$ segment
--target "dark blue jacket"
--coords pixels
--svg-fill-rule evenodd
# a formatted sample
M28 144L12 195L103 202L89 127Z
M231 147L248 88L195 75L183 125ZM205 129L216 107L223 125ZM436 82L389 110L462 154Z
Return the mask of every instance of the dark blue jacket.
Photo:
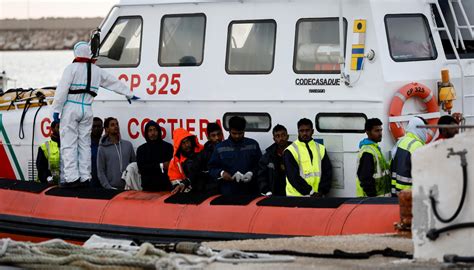
M262 154L258 143L252 139L244 137L242 141L238 142L234 142L229 136L229 138L218 144L215 149L208 164L210 176L219 181L220 181L221 193L225 195L235 195L258 194L257 181L258 163ZM231 181L224 181L220 179L220 174L223 170L232 175L239 171L244 174L250 171L253 173L253 177L250 182L246 183Z

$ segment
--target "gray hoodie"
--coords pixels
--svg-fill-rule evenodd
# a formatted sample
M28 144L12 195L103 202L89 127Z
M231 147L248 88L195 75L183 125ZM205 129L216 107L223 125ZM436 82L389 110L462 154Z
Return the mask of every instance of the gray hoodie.
M124 189L126 183L121 178L123 172L129 164L136 161L135 153L131 142L120 139L117 144L113 144L108 136L105 136L101 138L98 150L97 159L97 172L99 180L102 186L107 189L117 188L118 189Z

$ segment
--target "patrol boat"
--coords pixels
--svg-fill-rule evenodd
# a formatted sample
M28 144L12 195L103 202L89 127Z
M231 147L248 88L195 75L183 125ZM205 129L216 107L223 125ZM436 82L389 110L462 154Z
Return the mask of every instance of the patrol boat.
M93 106L96 117L115 116L126 129L121 135L137 147L143 143L143 127L151 118L161 125L164 139L171 142L173 129L183 127L204 141L207 122L218 121L227 131L229 118L238 114L248 121L246 136L257 139L262 149L271 144L270 128L276 123L285 124L293 140L297 137L296 122L304 117L314 120L316 131L315 139L325 145L333 165L333 187L329 198L314 200L310 198L281 198L251 198L222 205L229 198L213 197L200 198L199 204L168 203L174 198L167 195L129 191L104 198L90 198L92 191L69 193L31 183L36 177L34 159L38 145L48 137L53 93L25 91L26 96L17 96L18 90L7 91L0 102L0 159L0 178L21 180L3 184L1 202L4 230L9 232L29 224L39 225L29 235L40 232L52 224L69 228L80 228L87 231L118 226L114 232L124 232L130 227L174 234L185 229L200 234L231 232L267 235L309 235L338 233L393 232L392 223L398 219L397 207L391 198L361 199L344 199L355 195L356 161L359 141L364 137L364 123L367 118L378 117L384 122L384 138L381 147L387 157L397 138L403 135L405 122L414 115L422 116L434 125L442 113L461 112L469 125L474 119L472 76L474 6L472 2L448 0L339 0L249 1L123 0L112 8L99 27L102 33L101 50L97 64L124 81L143 102L130 105L121 97L101 88ZM351 217L361 223L348 230L333 228L331 224L338 215L343 215L344 224L350 224ZM326 219L323 233L318 218ZM25 133L20 139L16 135L20 127ZM430 137L437 137L436 129L432 129ZM354 216L358 209L367 213Z

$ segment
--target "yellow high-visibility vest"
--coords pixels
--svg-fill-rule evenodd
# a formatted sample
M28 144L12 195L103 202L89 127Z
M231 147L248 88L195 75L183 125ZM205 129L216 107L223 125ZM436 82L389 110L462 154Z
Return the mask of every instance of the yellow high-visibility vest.
M411 157L415 150L423 146L424 146L424 142L418 138L415 134L409 132L402 138L401 138L397 144L397 152L393 158L391 162L391 178L392 194L394 195L398 194L402 190L411 189L412 185L411 167L407 167L406 164L409 164L408 160L411 160Z
M367 145L363 145L359 151L358 158L358 166L359 168L360 159L364 153L368 153L373 156L375 172L374 171L373 177L375 180L376 196L384 195L385 194L390 193L390 171L389 166L380 150L376 144L371 144ZM359 179L357 175L356 184L356 197L368 197L361 186Z
M313 140L307 143L313 155L313 159L312 162L308 151L305 143L297 140L285 149L291 152L299 167L300 175L312 188L316 192L318 192L319 184L321 176L321 169L322 159L325 154L325 147ZM296 190L291 184L286 177L286 195L289 196L304 196Z
M40 146L45 156L48 161L48 169L49 169L51 173L55 183L59 183L60 171L60 151L58 143L52 140L50 140L45 142Z

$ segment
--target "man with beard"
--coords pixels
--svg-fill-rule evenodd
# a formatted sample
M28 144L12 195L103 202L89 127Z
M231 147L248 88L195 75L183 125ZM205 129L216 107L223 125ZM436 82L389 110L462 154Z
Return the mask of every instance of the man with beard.
M122 178L123 173L129 164L136 161L136 158L133 146L129 141L121 139L118 120L112 117L110 117L104 120L104 127L106 131L106 135L101 139L98 151L97 164L98 178L103 188L108 189L118 189L123 190L125 187L125 182Z
M284 160L287 174L286 191L286 196L301 196L324 197L330 191L332 178L332 167L324 145L318 143L312 138L314 131L312 121L306 118L299 120L297 124L298 130L298 140L287 147L284 153Z
M250 195L258 193L256 177L258 167L258 163L262 154L259 145L255 140L245 137L246 119L237 115L229 119L229 126L230 134L229 138L218 144L213 153L209 162L210 175L219 182L220 188L220 192L224 195Z
M286 128L282 125L277 124L272 131L274 143L266 149L265 153L262 157L259 162L258 182L260 193L267 196L273 195L280 196L285 196L286 194L285 187L286 189L286 177L285 166L283 160L283 152L292 142L288 141L289 137Z
M36 161L36 165L38 174L38 179L41 183L58 184L60 176L60 145L59 126L59 122L53 121L50 126L51 133L50 140L43 143L39 147Z
M179 128L173 131L174 154L169 166L168 175L172 185L172 194L183 192L188 192L192 187L188 175L184 169L184 163L189 159L195 159L197 154L203 149L203 146L199 144L197 137L193 135L183 128Z
M172 190L168 176L168 170L169 162L172 158L173 154L173 146L169 143L162 140L162 135L160 126L155 121L149 121L145 127L144 135L146 142L137 148L137 163L139 171L141 175L141 185L144 191L167 191Z

